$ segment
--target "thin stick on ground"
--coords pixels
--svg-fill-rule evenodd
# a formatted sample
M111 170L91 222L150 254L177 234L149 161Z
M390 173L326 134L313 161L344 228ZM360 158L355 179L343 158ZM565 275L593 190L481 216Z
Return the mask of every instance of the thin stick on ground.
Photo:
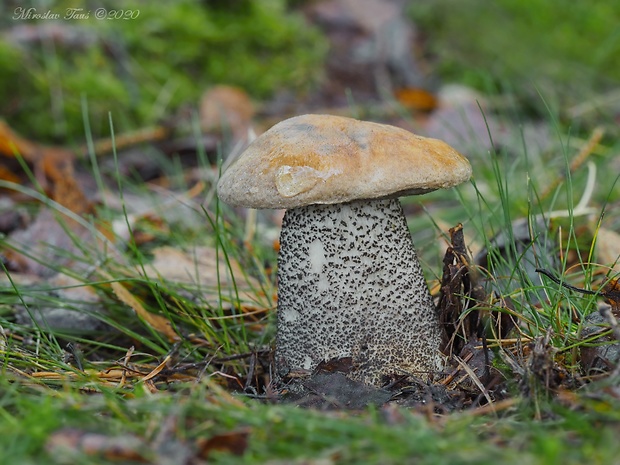
M592 153L598 145L604 135L604 131L601 127L597 127L593 131L591 136L576 156L571 162L569 168L570 173L574 173L587 159ZM563 181L565 177L564 175L557 177L553 182L552 181L539 198L542 200L549 196L558 186Z

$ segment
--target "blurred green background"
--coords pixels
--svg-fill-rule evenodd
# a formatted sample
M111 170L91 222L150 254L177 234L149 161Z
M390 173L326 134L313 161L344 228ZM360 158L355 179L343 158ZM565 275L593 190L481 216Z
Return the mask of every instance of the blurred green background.
M329 46L321 30L305 21L299 9L317 1L283 0L173 0L165 2L100 0L17 1L7 0L0 7L0 117L29 138L60 143L84 140L83 101L87 100L94 136L108 135L108 113L112 111L117 131L129 130L162 121L173 116L180 107L196 105L200 95L212 84L231 84L245 89L254 99L265 100L284 88L296 95L307 95L324 80L323 65ZM539 92L550 105L566 108L603 95L604 104L596 116L616 117L618 95L607 97L620 83L620 1L556 0L413 0L406 2L406 12L418 27L420 54L426 57L440 80L464 83L487 92L509 93L534 113L545 111ZM68 7L90 11L90 18L54 21L19 18L30 7L40 14L50 11L63 15ZM136 19L97 20L93 13L99 8L140 11Z
M536 107L541 95L547 100L563 105L575 105L602 93L618 88L620 81L620 2L610 0L598 1L576 0L568 2L561 0L499 0L491 2L483 0L419 0L408 2L408 11L424 32L428 39L428 53L433 55L438 65L438 72L446 79L459 81L487 91L513 92L521 99Z
M138 1L67 1L14 2L5 5L0 15L1 38L0 43L0 116L8 120L13 127L30 137L58 141L83 137L82 98L87 97L93 132L97 136L108 133L108 112L112 112L117 130L126 130L163 120L184 104L196 104L200 95L211 85L221 83L240 86L258 98L268 97L277 87L287 87L296 92L303 92L316 81L326 47L318 31L306 26L301 16L287 10L284 0L244 0L222 1L175 0L166 2ZM21 13L27 17L28 7L40 14L50 11L64 15L67 8L80 8L90 12L90 19L52 20L13 19ZM96 20L96 8L119 9L140 12L136 19ZM37 40L36 34L44 34L43 40Z

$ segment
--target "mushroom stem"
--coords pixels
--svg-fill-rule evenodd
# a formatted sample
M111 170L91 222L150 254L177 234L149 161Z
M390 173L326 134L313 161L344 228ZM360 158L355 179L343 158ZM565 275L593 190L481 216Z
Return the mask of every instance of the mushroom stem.
M286 210L280 239L278 315L278 329L276 345L276 367L280 377L292 372L311 372L322 362L350 358L352 363L348 377L378 387L391 376L408 373L423 378L441 368L440 329L436 311L416 255L399 199L356 201L342 204L305 206Z

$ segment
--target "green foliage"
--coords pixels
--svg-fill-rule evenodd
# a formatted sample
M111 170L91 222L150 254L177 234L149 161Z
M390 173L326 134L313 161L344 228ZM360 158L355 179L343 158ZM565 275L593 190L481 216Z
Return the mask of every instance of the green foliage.
M177 0L163 4L143 1L130 3L114 1L104 2L104 7L140 10L136 19L103 21L95 19L93 9L86 20L60 20L55 23L61 29L60 40L14 44L5 39L0 40L0 114L19 130L33 138L81 140L83 134L81 99L88 98L93 133L97 137L107 134L108 111L113 113L118 130L123 131L159 121L184 104L195 104L203 91L213 84L223 83L242 87L255 97L265 97L283 87L302 93L318 80L326 45L319 33L308 27L301 17L286 10L284 0L229 2L201 2L197 0ZM72 1L57 1L48 9L54 13L64 14L66 7L76 7ZM22 20L24 24L40 27L52 25L52 20ZM3 26L16 27L19 23L12 21Z
M549 404L543 406L546 415L554 419L543 422L533 421L523 406L519 415L502 413L480 417L465 412L436 420L405 410L368 411L347 415L313 411L286 405L263 405L231 398L207 382L189 384L179 393L164 392L152 394L137 388L134 396L125 397L111 390L86 397L71 385L54 391L43 386L30 387L16 379L2 377L0 381L0 457L1 463L40 464L95 463L100 464L131 463L129 452L138 453L151 463L197 454L201 443L222 433L247 431L248 446L229 445L230 451L243 452L242 456L216 450L211 451L207 462L222 464L305 463L373 464L554 464L615 464L619 451L617 436L618 404L614 399L584 400L580 411ZM83 442L63 444L59 439L70 434L99 436L90 448ZM101 438L107 438L107 447L96 453L96 446L104 444Z
M590 2L586 0L577 0L568 4L561 0L501 0L494 2L479 0L452 1L448 0L412 2L409 11L414 19L429 38L431 53L436 57L443 75L459 82L465 81L485 90L501 88L516 92L541 110L538 90L550 100L555 96L570 104L592 97L596 91L616 86L620 80L620 63L617 59L620 49L620 4L613 1Z

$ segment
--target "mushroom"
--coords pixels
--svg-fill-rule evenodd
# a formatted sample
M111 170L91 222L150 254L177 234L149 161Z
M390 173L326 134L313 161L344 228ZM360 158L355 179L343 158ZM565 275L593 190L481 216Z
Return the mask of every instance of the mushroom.
M281 232L278 265L278 309L275 361L277 378L309 374L324 362L346 361L348 378L379 387L393 375L410 374L426 379L444 365L440 350L441 332L435 307L421 270L398 196L422 194L456 185L471 178L471 168L467 159L442 141L422 137L397 127L330 115L303 115L280 122L257 138L224 173L217 184L220 200L230 205L254 208L286 209Z

